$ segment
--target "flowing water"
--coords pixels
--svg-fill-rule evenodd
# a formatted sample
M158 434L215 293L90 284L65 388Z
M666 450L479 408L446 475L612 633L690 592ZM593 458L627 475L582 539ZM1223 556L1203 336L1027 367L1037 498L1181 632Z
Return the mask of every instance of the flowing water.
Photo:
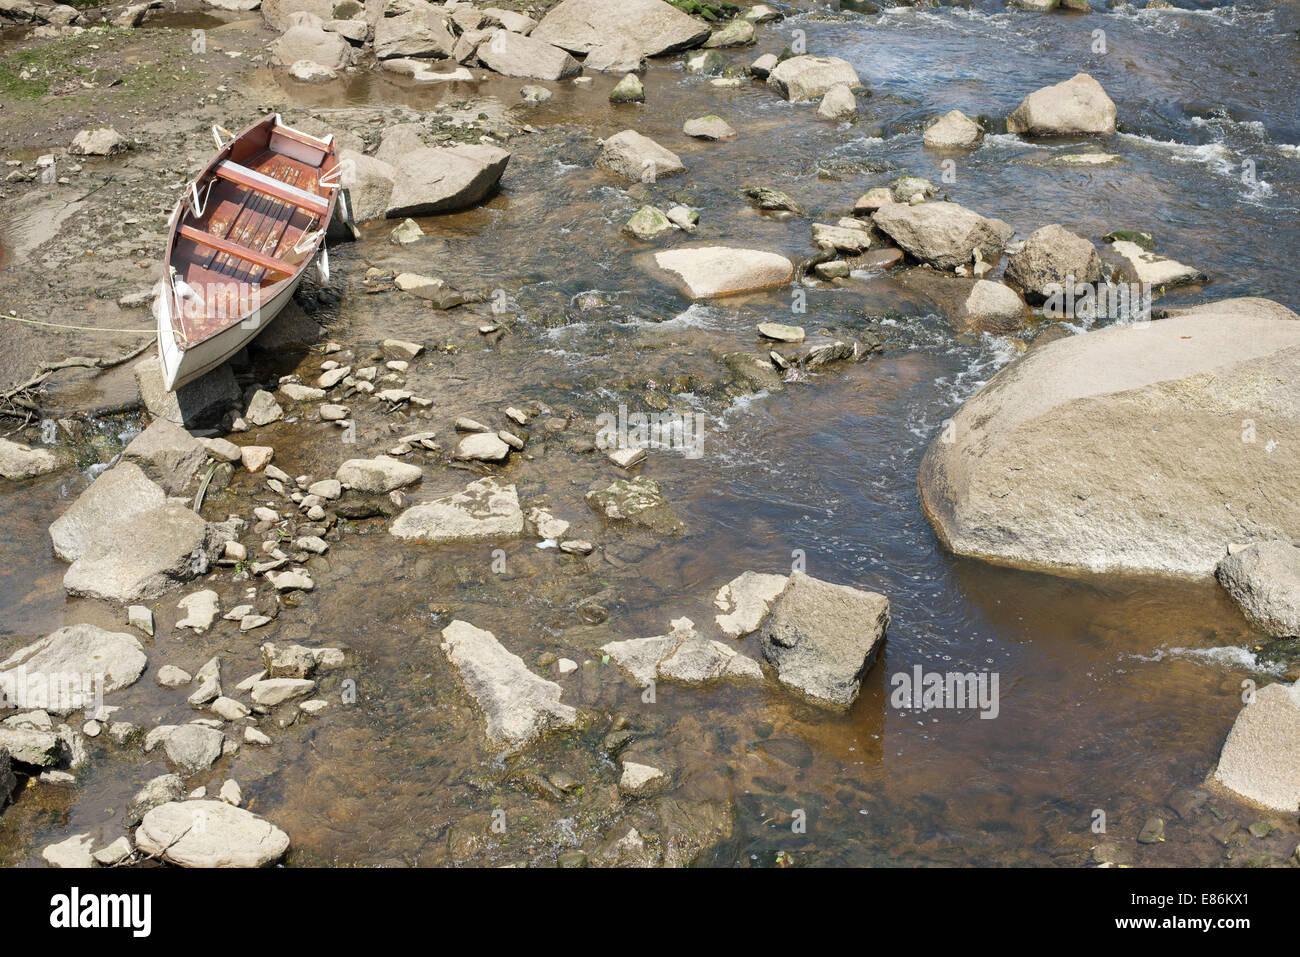
M1300 124L1294 5L1264 1L1154 13L1123 5L1087 16L1011 13L995 2L863 16L819 9L759 29L759 51L778 50L804 30L809 51L849 58L872 93L856 126L829 124L756 84L721 90L669 60L651 64L644 107L610 106L611 76L584 88L557 83L554 99L514 114L537 131L517 139L502 193L477 210L427 221L418 254L389 245L383 223L332 256L341 299L329 335L364 354L389 335L438 343L483 322L483 307L440 313L359 288L366 265L435 272L459 288L504 289L510 301L504 339L432 356L412 371L407 387L440 400L434 422L445 436L455 415L538 402L587 424L620 405L704 413L702 456L653 450L642 472L660 483L688 529L674 540L601 529L580 496L616 477L608 464L536 431L527 456L504 469L527 502L544 498L602 548L588 560L505 542L505 572L494 571L491 547L436 548L393 542L381 522L354 523L313 570L318 587L258 637L158 638L169 660L190 670L220 651L231 683L253 670L264 637L350 646L361 700L277 733L277 748L224 760L211 778L237 777L257 809L292 835L291 863L435 864L552 861L557 850L594 845L621 819L655 826L616 797L616 766L599 745L618 714L638 733L631 749L674 771L675 797L733 813L732 833L702 858L709 864L1084 864L1100 838L1090 827L1104 810L1108 834L1127 845L1171 794L1201 785L1240 706L1241 680L1269 681L1284 671L1255 654L1260 639L1213 583L1043 576L954 557L941 548L918 507L916 467L942 421L1034 336L962 335L899 283L881 274L807 287L807 313L792 315L789 290L693 305L656 281L645 267L646 250L617 229L642 202L686 201L701 209L701 238L809 256L808 219L760 216L736 192L751 182L787 190L819 221L844 214L858 195L905 172L942 182L940 159L919 147L924 120L949 109L1002 118L1031 90L1087 70L1116 100L1122 131L1102 144L1122 162L1083 170L1051 164L1052 155L1081 145L993 135L941 184L954 201L1011 222L1021 236L1053 221L1094 239L1117 227L1153 232L1160 252L1203 269L1213 281L1161 303L1261 294L1297 309ZM603 642L666 632L670 618L710 621L712 593L742 570L785 572L799 560L814 577L880 591L892 602L889 638L848 715L813 709L775 688L660 689L653 705L599 657ZM505 763L482 746L477 719L437 648L438 630L454 617L488 629L531 664L546 653L587 663L561 683L596 716L583 734L551 739ZM112 611L63 596L44 526L87 479L39 482L1 500L0 602L6 647L75 620L115 625ZM766 318L886 341L883 354L789 382L781 392L738 396L719 382L715 355L754 348L753 324ZM105 829L141 782L165 769L162 757L133 754L94 763L79 791L25 800L0 820L0 846L18 863L66 830ZM915 668L998 674L999 712L903 710L890 704L891 677ZM631 126L680 153L688 175L624 189L591 166L599 138ZM370 73L337 86L288 88L302 115L457 100L466 89L432 91ZM262 430L288 472L324 475L349 454L328 426L298 422ZM1225 846L1190 819L1138 858L1153 865L1223 862ZM185 718L185 706L146 681L115 699L140 724ZM560 768L582 781L582 793L556 804L537 798L527 776ZM680 135L683 119L721 114L741 135L706 144ZM1296 822L1269 818L1280 829L1255 849L1279 859L1295 848ZM476 90L515 105L521 82L495 78ZM104 458L139 426L102 423ZM440 470L420 494L455 490L470 477ZM1216 815L1253 820L1259 815L1216 795ZM215 517L252 484L237 486L205 509ZM260 378L293 370L293 359L257 367ZM167 598L158 609L161 636L176 614ZM495 809L513 824L503 836L488 827ZM239 586L222 585L223 608L239 601ZM751 49L726 54L739 67L758 55Z

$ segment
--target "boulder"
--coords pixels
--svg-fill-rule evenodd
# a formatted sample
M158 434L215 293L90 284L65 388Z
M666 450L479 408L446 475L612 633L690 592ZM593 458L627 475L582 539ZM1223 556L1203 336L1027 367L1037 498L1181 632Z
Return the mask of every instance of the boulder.
M496 7L489 7L481 11L483 21L492 24L498 24L506 30L522 34L529 34L537 25L537 21L530 17L518 12Z
M262 0L261 13L265 22L275 30L281 32L288 30L291 25L291 18L294 14L307 13L325 21L335 17L334 9L340 0Z
M364 493L385 493L411 485L420 480L423 474L421 467L384 455L369 459L351 459L344 462L336 471L336 479L345 487Z
M733 138L737 135L735 130L724 120L718 116L710 114L705 116L689 119L683 125L682 132L687 136L709 140L721 140Z
M499 148L482 144L465 144L446 148L419 148L403 154L394 163L396 172L386 217L391 218L417 217L460 210L475 205L495 189L509 162L511 154Z
M249 811L218 800L187 800L163 804L147 812L135 834L136 846L145 853L158 856L169 863L183 867L206 868L246 868L268 866L283 857L290 845L290 839L283 831Z
M354 220L361 222L384 217L389 206L389 201L397 173L394 167L388 163L371 156L345 149L340 151L339 155L343 170L342 183L347 190L349 204Z
M299 82L314 83L328 82L337 78L336 71L313 61L304 59L293 62L288 70L290 76Z
M833 87L840 84L846 85L851 91L863 87L852 65L841 58L800 55L782 61L768 73L766 83L787 100L794 102L822 97Z
M401 157L413 151L428 147L423 136L424 127L420 123L410 122L393 125L384 130L379 147L375 152L374 158L395 167Z
M309 61L331 71L341 70L350 63L353 55L352 47L345 38L336 33L327 32L318 26L302 24L291 27L278 39L271 44L270 57L272 66L289 67L300 61Z
M525 521L514 485L502 485L492 478L484 478L469 484L463 491L409 508L395 519L389 533L398 538L422 540L431 543L487 540L522 535Z
M872 216L872 221L903 250L915 258L940 269L952 270L962 265L970 265L977 250L985 261L996 263L1013 232L1007 224L1000 220L987 218L958 204L946 202L929 202L913 205L899 202L881 206Z
M736 19L712 33L704 43L705 48L729 48L749 45L755 43L755 33L753 24L745 19Z
M741 638L757 630L770 609L772 603L784 590L788 582L788 576L746 571L722 587L714 597L714 605L722 614L717 615L715 620L720 630L726 635L733 638Z
M791 261L778 253L721 246L684 246L656 254L654 258L655 265L666 272L685 295L692 299L720 297L787 285L794 280L795 268Z
M660 56L700 45L711 35L710 27L660 0L564 0L547 13L530 35L574 53L589 53L594 49L621 40L630 42L646 57Z
M456 669L467 692L485 715L487 736L494 746L517 751L548 731L576 727L579 717L573 707L561 703L562 689L560 685L533 674L520 657L510 652L489 632L457 619L443 629L441 648L448 660Z
M923 142L926 147L943 150L972 149L978 148L983 142L984 132L977 122L968 117L959 110L954 109L926 128L923 135Z
M60 868L83 869L93 868L95 863L90 851L95 841L90 834L79 834L70 837L63 841L45 847L42 851L42 857L51 867Z
M629 72L617 83L608 96L611 103L641 103L645 101L645 94L643 85L638 77L634 74Z
M1259 689L1251 702L1243 707L1227 737L1212 779L1253 803L1267 809L1293 815L1300 809L1300 750L1295 746L1300 737L1300 687L1276 682Z
M624 231L643 241L650 241L672 232L674 228L672 223L663 211L648 205L640 208L629 220L624 227Z
M83 129L75 137L68 151L73 155L96 156L109 156L126 151L129 147L127 140L113 128Z
M132 370L147 411L155 418L164 418L176 424L188 427L202 427L217 424L229 407L240 401L241 393L228 363L224 363L205 375L175 391L167 391L163 385L160 364L156 354L139 361Z
M1075 283L1097 283L1101 280L1102 264L1096 249L1092 243L1055 223L1041 228L1030 234L1018 251L1009 257L1005 273L1006 279L1020 288L1029 302L1039 303L1060 294L1071 280Z
M604 72L629 73L641 73L646 67L644 54L640 46L628 37L618 37L605 44L592 48L582 63L583 69Z
M461 438L452 457L458 460L471 460L499 462L505 460L509 455L510 447L495 433L475 433Z
M647 137L632 130L626 130L608 138L603 142L601 151L595 163L598 168L607 170L623 178L634 181L653 182L659 178L685 172L686 168L678 156Z
M1274 540L1255 543L1233 551L1219 562L1215 573L1218 580L1238 604L1246 617L1274 637L1300 637L1300 549L1290 541Z
M433 7L423 10L415 10L395 16L382 18L375 26L373 48L376 58L381 60L410 57L447 59L452 56L456 43L456 39L441 11Z
M1206 281L1207 276L1199 270L1158 254L1130 241L1118 240L1111 243L1109 248L1121 262L1121 272L1127 280L1145 284L1155 288L1176 286Z
M6 439L0 439L0 475L7 479L15 481L33 477L53 471L58 465L58 460L54 454L44 449L35 449L26 445Z
M1007 119L1007 132L1031 135L1113 134L1116 130L1116 106L1096 80L1086 73L1079 73L1067 81L1040 89L1028 95Z
M48 528L56 555L64 561L72 562L81 557L108 524L160 508L166 503L167 495L163 488L151 480L136 463L125 461L99 475L90 485Z
M971 330L997 332L1017 330L1024 320L1027 310L1024 302L1016 291L1002 283L982 279L974 282L969 292L959 306L954 317L961 324Z
M140 641L130 634L107 631L91 624L79 624L61 628L39 640L16 651L0 664L0 697L13 702L15 695L10 691L21 693L22 681L37 678L48 691L45 702L31 702L30 707L38 707L53 715L64 716L75 711L93 708L97 694L107 694L136 683L148 662Z
M7 751L12 761L34 767L47 768L57 767L64 762L67 746L64 740L53 731L22 727L7 727L0 724L0 749Z
M164 749L168 758L183 775L191 775L209 768L221 756L224 738L221 732L216 729L197 724L183 724L171 731L165 738Z
M1154 573L1184 577L1207 577L1215 571L1227 543L1300 538L1300 495L1293 480L1300 466L1300 397L1290 385L1300 373L1300 322L1246 311L1238 313L1231 300L1150 324L1114 326L1041 344L999 372L956 413L922 458L918 480L922 507L943 544L952 551L1008 565L1071 573L1076 571Z
M185 781L179 774L170 773L153 778L142 787L129 801L124 814L123 823L129 827L136 826L147 812L163 804L181 799L185 793Z
M856 115L858 111L856 99L850 87L843 83L836 83L823 96L818 108L818 114L821 118L839 121L846 120Z
M178 495L187 488L207 461L208 455L206 447L182 427L166 419L158 418L128 444L122 455L122 461L134 463L169 495Z
M816 579L798 571L792 573L785 589L775 600L758 636L764 657L776 670L779 681L822 705L845 710L857 699L862 678L875 659L889 624L889 602L883 595Z
M534 78L554 81L577 75L582 71L582 66L564 50L541 39L500 29L492 34L487 41L477 47L477 56L484 66L505 76Z

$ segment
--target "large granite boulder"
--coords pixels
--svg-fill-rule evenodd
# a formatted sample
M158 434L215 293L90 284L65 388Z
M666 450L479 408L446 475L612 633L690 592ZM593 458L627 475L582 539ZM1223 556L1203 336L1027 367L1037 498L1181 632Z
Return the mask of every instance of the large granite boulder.
M135 833L135 843L140 850L177 866L203 868L246 868L267 866L283 858L291 842L285 832L249 811L218 800L189 800L163 804L148 811Z
M596 48L622 40L630 41L647 57L659 56L698 46L710 37L710 27L661 0L564 0L548 12L530 36L574 53L585 54Z
M1300 637L1300 548L1290 541L1275 540L1255 543L1236 550L1221 560L1216 570L1217 579L1238 604L1247 618L1275 637Z
M1114 103L1096 80L1086 73L1079 73L1067 81L1040 89L1028 95L1007 119L1007 132L1031 135L1066 135L1115 133L1117 113Z
M477 57L484 66L505 76L543 79L555 81L576 75L582 71L582 66L566 51L543 40L498 28L485 42L477 46Z
M444 148L419 148L401 154L394 163L396 173L386 214L387 218L417 217L461 210L477 204L495 189L510 159L511 153L496 147L480 144L466 144Z
M819 98L838 85L844 84L851 90L859 89L862 85L852 65L842 58L801 55L784 60L769 72L766 83L786 99L793 102Z
M939 269L952 270L962 265L971 266L976 250L984 262L996 263L1013 232L1012 228L1001 220L988 218L955 203L943 202L928 202L915 205L897 202L883 205L871 216L876 225L908 254Z
M1251 702L1243 707L1227 737L1212 779L1253 803L1267 809L1293 815L1300 809L1300 726L1300 686L1275 683L1259 689Z

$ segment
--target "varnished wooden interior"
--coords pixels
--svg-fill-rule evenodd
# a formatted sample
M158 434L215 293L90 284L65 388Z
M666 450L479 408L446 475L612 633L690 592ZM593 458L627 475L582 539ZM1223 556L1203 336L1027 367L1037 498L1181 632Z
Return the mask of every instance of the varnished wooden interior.
M336 165L335 156L299 133L291 137L270 117L246 131L220 152L198 180L199 198L204 203L203 216L197 217L184 205L171 241L169 261L178 279L199 293L202 302L178 296L174 303L175 322L185 346L193 345L232 326L275 295L282 284L290 281L314 252L314 246L296 254L293 247L306 234L324 228L332 205L328 190L318 181ZM307 194L306 198L284 190L258 190L256 178L245 175L243 169L262 174ZM273 143L293 143L292 157L271 148Z

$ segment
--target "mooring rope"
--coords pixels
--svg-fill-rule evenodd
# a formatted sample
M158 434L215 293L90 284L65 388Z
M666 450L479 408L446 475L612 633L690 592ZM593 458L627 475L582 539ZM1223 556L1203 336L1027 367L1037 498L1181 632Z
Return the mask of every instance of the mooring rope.
M23 318L16 315L0 313L0 319L3 319L20 323L79 331L111 333L138 334L154 334L155 329L151 328L143 329L131 329L90 327Z

